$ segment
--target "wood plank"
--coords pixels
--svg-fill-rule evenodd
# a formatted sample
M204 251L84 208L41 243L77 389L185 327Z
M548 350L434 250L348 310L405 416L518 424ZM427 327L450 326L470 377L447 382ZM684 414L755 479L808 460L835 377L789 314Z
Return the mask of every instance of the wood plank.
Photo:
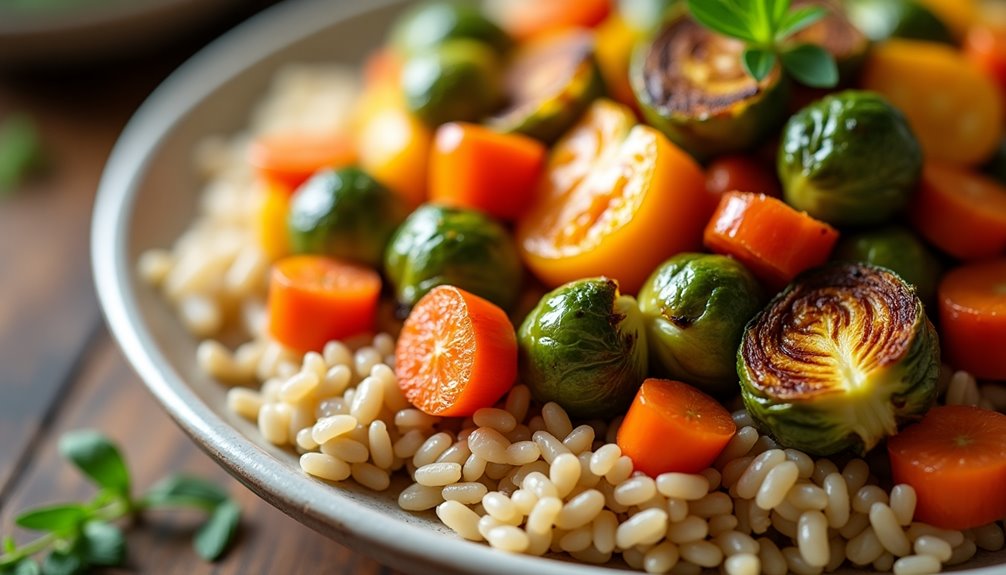
M232 552L216 565L201 561L191 548L190 538L199 516L158 513L128 531L128 565L112 573L132 572L187 575L271 573L298 574L316 573L393 575L392 571L308 529L262 501L229 476L194 445L161 410L127 366L105 330L100 331L80 373L64 400L15 488L10 501L0 513L0 525L11 526L17 511L42 504L88 497L94 491L71 465L60 459L56 448L60 434L73 429L96 428L121 445L138 489L146 488L163 476L182 471L213 479L228 489L244 508L241 537ZM17 537L23 541L31 534L16 530Z

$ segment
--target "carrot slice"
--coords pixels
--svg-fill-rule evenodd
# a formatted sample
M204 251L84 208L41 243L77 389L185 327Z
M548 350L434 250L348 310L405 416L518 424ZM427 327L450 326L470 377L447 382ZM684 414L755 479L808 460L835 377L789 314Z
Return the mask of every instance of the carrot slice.
M544 2L540 0L492 0L487 5L487 10L490 14L508 34L520 40L547 33L573 28L584 28L596 26L604 20L611 11L612 0L549 0Z
M689 385L676 381L650 378L643 382L618 431L617 443L623 454L631 457L635 469L653 477L666 472L696 473L708 468L737 431L730 413L718 401Z
M263 178L292 191L298 187L317 171L324 168L334 168L343 167L356 161L356 151L352 139L344 134L272 134L259 137L251 143L248 154L248 161Z
M938 289L941 326L941 340L949 363L957 368L966 370L978 377L996 380L1006 380L1006 259L966 265L953 270L944 276Z
M277 262L272 269L268 301L268 325L270 334L283 345L300 351L321 350L326 343L373 331L381 283L379 275L370 269L315 255L300 255L285 258Z
M263 252L270 261L274 261L290 253L287 225L291 192L288 188L274 184L267 184L266 189L255 220L255 228L256 238Z
M761 194L729 192L724 194L715 213L706 228L704 237L705 245L714 252L732 256L743 263L757 276L775 290L783 287L802 271L825 263L839 235L834 228L790 207L778 199Z
M410 403L425 413L438 416L469 416L480 408L492 406L511 388L516 378L517 362L517 345L515 331L505 312L485 299L452 286L438 286L425 295L414 307L404 324L396 348L396 373L399 385Z
M967 170L944 165L930 164L924 168L921 184L910 210L911 221L918 232L930 242L945 252L958 258L967 260L991 258L1006 252L1006 187L989 178Z
M942 406L930 410L920 423L909 427L888 441L888 450L894 482L912 485L917 497L915 519L946 529L965 529L981 526L1006 516L1006 433L1006 415L972 406Z

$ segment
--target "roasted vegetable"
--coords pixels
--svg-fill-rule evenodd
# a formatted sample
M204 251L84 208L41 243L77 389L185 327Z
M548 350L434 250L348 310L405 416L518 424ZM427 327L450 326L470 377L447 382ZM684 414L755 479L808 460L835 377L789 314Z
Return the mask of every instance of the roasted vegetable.
M851 22L842 8L829 0L800 0L793 2L794 7L802 8L810 6L821 6L828 12L826 16L793 36L793 42L814 44L821 46L834 57L839 70L840 83L847 84L855 79L864 61L870 45L869 39Z
M630 296L620 294L617 282L606 278L594 278L571 282L545 295L523 322L518 332L520 380L529 386L534 396L541 402L553 401L559 404L572 416L582 418L608 418L624 413L646 375L647 367L647 349L643 321L635 300Z
M403 311L407 311L424 295L438 285L452 285L484 298L505 309L510 309L518 299L521 283L521 265L512 239L507 231L492 219L477 211L444 207L428 204L421 207L411 214L395 233L385 255L385 275L391 283L398 302Z
M1006 381L1006 289L1006 258L1002 258L964 265L952 270L942 278L938 288L941 332L948 363L973 375L978 378L996 381Z
M737 389L734 359L746 324L761 308L764 302L762 289L753 275L735 259L720 255L685 253L671 258L653 273L638 295L639 305L646 322L650 354L670 377L695 385L708 393L723 394Z
M415 54L406 63L402 71L401 84L408 108L418 117L428 124L433 126L452 121L476 121L492 113L503 101L500 63L496 55L487 45L471 40L452 40L436 47Z
M882 228L843 236L836 247L832 258L836 260L866 263L887 268L897 273L907 282L915 287L920 299L926 303L932 302L941 271L941 264L915 233L902 226L893 225Z
M630 69L630 82L643 114L648 122L666 134L669 139L700 159L748 148L762 141L781 124L785 116L787 92L780 69L776 68L760 83L747 74L741 63L741 53L744 47L740 42L714 34L687 17L677 17L659 30L652 41L636 51Z
M490 120L490 124L499 131L522 133L547 142L555 140L575 122L593 100L604 94L604 87L594 50L593 36L584 30L575 30L523 44L513 57L505 73L504 86L509 102L507 108Z
M940 365L938 337L913 289L890 270L863 264L843 263L817 268L799 277L747 326L738 354L737 365L743 400L751 416L783 445L817 455L829 455L847 449L864 454L885 437L895 434L900 424L920 418L935 402Z
M476 5L459 1L437 1L422 3L410 9L400 17L391 33L392 44L402 53L409 54L438 46L451 40L462 39L480 41L501 52L509 46L511 41L507 34L481 12Z
M294 194L291 200L287 221L290 246L295 253L323 254L380 268L387 243L395 230L405 218L408 212L401 199L358 168L344 168L339 170L323 170L304 183Z
M868 92L850 90L827 97L805 108L792 117L785 127L778 160L778 168L786 202L818 219L837 225L862 225L883 222L907 204L919 178L922 166L922 150L904 116L881 96Z
M954 43L953 35L946 25L930 10L917 0L845 0L846 11L851 21L869 38L876 43L892 37Z

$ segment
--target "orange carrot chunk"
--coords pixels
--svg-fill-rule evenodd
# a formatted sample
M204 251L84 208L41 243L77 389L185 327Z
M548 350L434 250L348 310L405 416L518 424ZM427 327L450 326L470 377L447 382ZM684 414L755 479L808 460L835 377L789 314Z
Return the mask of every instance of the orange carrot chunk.
M344 167L355 162L357 156L354 144L351 138L344 134L275 134L262 136L252 142L249 149L248 161L257 172L266 180L293 191L320 169Z
M274 264L271 274L268 302L268 326L270 334L283 345L301 351L321 351L324 345L331 340L338 340L373 331L381 283L379 275L370 269L315 255L300 255L283 258Z
M462 417L471 415L478 409L491 406L511 388L516 378L517 364L517 345L515 331L505 312L485 299L452 286L438 286L418 301L404 323L395 351L395 369L399 385L409 402L429 415Z
M524 40L534 36L568 29L593 27L601 23L611 11L612 5L611 0L491 0L487 5L487 10L506 32L517 39Z
M957 368L966 370L977 377L996 380L1006 380L1006 259L991 261L966 265L953 270L944 276L938 289L942 344L949 363Z
M935 164L925 166L919 191L911 207L910 215L913 225L922 236L941 250L955 257L966 260L985 259L1006 253L1006 187L986 177L965 169Z
M894 483L911 484L917 495L915 519L946 529L965 529L981 526L1006 516L1006 434L1006 415L975 406L940 406L931 410L920 423L909 427L887 441Z
M839 236L838 232L827 224L795 210L781 201L763 194L729 192L724 194L715 213L706 228L704 237L705 245L714 252L731 256L740 261L764 282L774 289L782 288L801 272L826 262Z
M653 477L666 472L696 473L708 468L737 431L730 413L718 401L687 384L675 381L651 378L644 381L624 418L617 435L617 442L623 454L631 457L635 469Z
M429 191L431 201L446 205L477 209L502 220L512 220L522 214L532 197L544 166L546 147L536 140L520 134L503 134L475 124L450 123L442 126L436 132L430 163L430 178Z

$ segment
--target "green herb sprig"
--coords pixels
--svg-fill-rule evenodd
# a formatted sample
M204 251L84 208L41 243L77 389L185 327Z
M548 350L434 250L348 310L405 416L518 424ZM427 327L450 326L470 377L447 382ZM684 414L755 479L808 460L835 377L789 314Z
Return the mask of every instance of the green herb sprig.
M173 475L159 482L139 498L132 498L130 475L118 447L97 431L83 430L64 435L59 444L61 454L75 464L99 489L94 498L87 502L58 504L29 510L15 518L16 525L45 534L19 547L11 536L5 537L0 544L0 575L72 575L87 572L90 568L121 565L126 556L126 541L116 520L134 518L144 511L158 509L195 509L207 513L207 519L195 533L193 542L196 552L207 561L214 561L222 556L233 539L240 522L240 508L223 489L205 480L185 475ZM41 564L34 558L43 554Z
M789 38L827 15L827 10L820 6L806 6L790 10L791 0L688 0L688 7L692 15L700 24L717 33L743 41L747 45L742 55L742 62L748 73L758 81L764 80L779 61L787 73L797 81L810 87L825 88L834 87L838 81L838 68L832 55L820 46L806 43L794 43Z

